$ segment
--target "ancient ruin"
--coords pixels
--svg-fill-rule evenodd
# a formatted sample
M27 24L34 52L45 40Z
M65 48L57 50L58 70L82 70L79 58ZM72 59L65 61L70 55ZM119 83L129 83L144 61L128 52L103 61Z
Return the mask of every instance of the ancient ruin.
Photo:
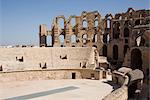
M83 11L80 16L72 15L68 18L66 18L63 15L55 17L52 24L50 29L44 24L39 25L39 47L24 47L4 48L0 48L0 54L2 54L0 58L0 82L14 81L35 80L67 79L84 79L99 80L104 79L108 81L102 83L112 84L113 90L108 92L104 95L100 97L103 100L126 100L131 98L135 98L148 99L149 95L144 87L149 87L149 63L150 61L149 56L150 50L149 48L150 44L149 39L150 41L149 33L150 35L150 10L134 10L133 8L129 8L126 12L118 13L113 16L112 14L107 14L106 16L102 16L98 11L89 12ZM63 23L59 23L61 19ZM10 99L14 99L18 97L14 97ZM24 98L23 96L18 98ZM109 81L107 80L112 77Z

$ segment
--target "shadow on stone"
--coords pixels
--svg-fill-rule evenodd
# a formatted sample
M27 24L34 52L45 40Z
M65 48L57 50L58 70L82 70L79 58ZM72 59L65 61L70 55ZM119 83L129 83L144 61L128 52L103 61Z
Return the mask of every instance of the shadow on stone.
M4 100L24 100L31 99L43 96L50 95L54 94L68 91L72 90L79 89L79 87L71 86L67 86L69 87L65 87L51 90L41 92L30 94L25 95L16 97L8 98Z

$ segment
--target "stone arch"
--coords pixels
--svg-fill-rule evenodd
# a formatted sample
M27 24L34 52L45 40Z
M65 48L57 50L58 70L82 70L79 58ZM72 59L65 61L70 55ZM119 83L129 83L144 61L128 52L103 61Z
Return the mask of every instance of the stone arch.
M65 17L63 16L57 16L56 18L56 22L59 26L61 29L65 29L65 23L66 25Z
M64 47L65 38L64 34L60 34L59 37L60 46L63 47Z
M52 46L52 36L51 35L47 35L47 46L50 47Z
M124 37L129 37L129 28L125 27L124 30Z
M96 18L94 21L94 27L98 27L99 23L97 17Z
M76 43L77 38L75 34L72 34L71 37L71 43Z
M129 46L128 45L124 45L124 57L125 55L126 54L128 49L129 49Z
M106 22L106 28L111 28L111 21L113 18L112 14L108 14L105 16Z
M70 23L72 27L73 28L76 24L76 20L73 16L70 21Z
M102 50L103 56L107 57L107 46L105 45L103 45L103 49Z
M110 39L109 33L105 33L107 34L103 34L103 41L104 43L108 43Z
M87 20L84 19L82 23L83 28L87 28L88 26Z
M114 22L113 25L113 37L114 39L118 39L120 34L120 23L118 22Z
M97 41L97 33L95 33L93 37L93 42L96 43Z
M111 20L109 19L107 19L107 28L110 28L111 26Z
M83 44L86 44L87 43L88 35L87 34L83 34L82 37Z
M118 47L119 46L115 45L113 47L113 58L114 60L118 60Z
M142 70L142 62L143 64L142 59L142 54L140 50L136 48L132 50L131 53L131 68L134 69L138 69Z

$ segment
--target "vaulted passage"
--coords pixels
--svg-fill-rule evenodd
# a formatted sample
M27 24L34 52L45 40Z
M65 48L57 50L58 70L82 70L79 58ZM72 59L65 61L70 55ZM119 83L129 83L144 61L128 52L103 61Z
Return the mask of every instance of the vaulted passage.
M131 52L131 68L134 69L142 69L142 54L140 50L138 49L133 49Z
M118 60L118 47L119 46L115 45L113 47L113 58L114 60Z

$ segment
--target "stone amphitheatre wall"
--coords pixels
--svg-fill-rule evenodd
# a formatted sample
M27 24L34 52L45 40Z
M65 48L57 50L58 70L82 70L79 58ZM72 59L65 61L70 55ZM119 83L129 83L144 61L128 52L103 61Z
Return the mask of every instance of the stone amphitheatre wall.
M73 77L72 73L73 74L75 74L75 79L99 79L100 77L100 71L96 71L89 69L52 69L50 70L36 70L20 71L4 72L0 72L0 82L16 81L31 80L41 80L45 79L43 80L56 79L72 79Z
M46 66L48 70L49 69L70 69L79 69L83 67L83 65L87 65L85 66L89 68L89 67L94 66L95 62L94 61L94 52L95 48L85 47L87 48L78 47L74 48L70 47L64 47L66 48L58 47L48 48L42 47L44 48L0 48L0 66L4 67L3 68L3 71L22 70L36 70L40 69L40 65L41 67Z

